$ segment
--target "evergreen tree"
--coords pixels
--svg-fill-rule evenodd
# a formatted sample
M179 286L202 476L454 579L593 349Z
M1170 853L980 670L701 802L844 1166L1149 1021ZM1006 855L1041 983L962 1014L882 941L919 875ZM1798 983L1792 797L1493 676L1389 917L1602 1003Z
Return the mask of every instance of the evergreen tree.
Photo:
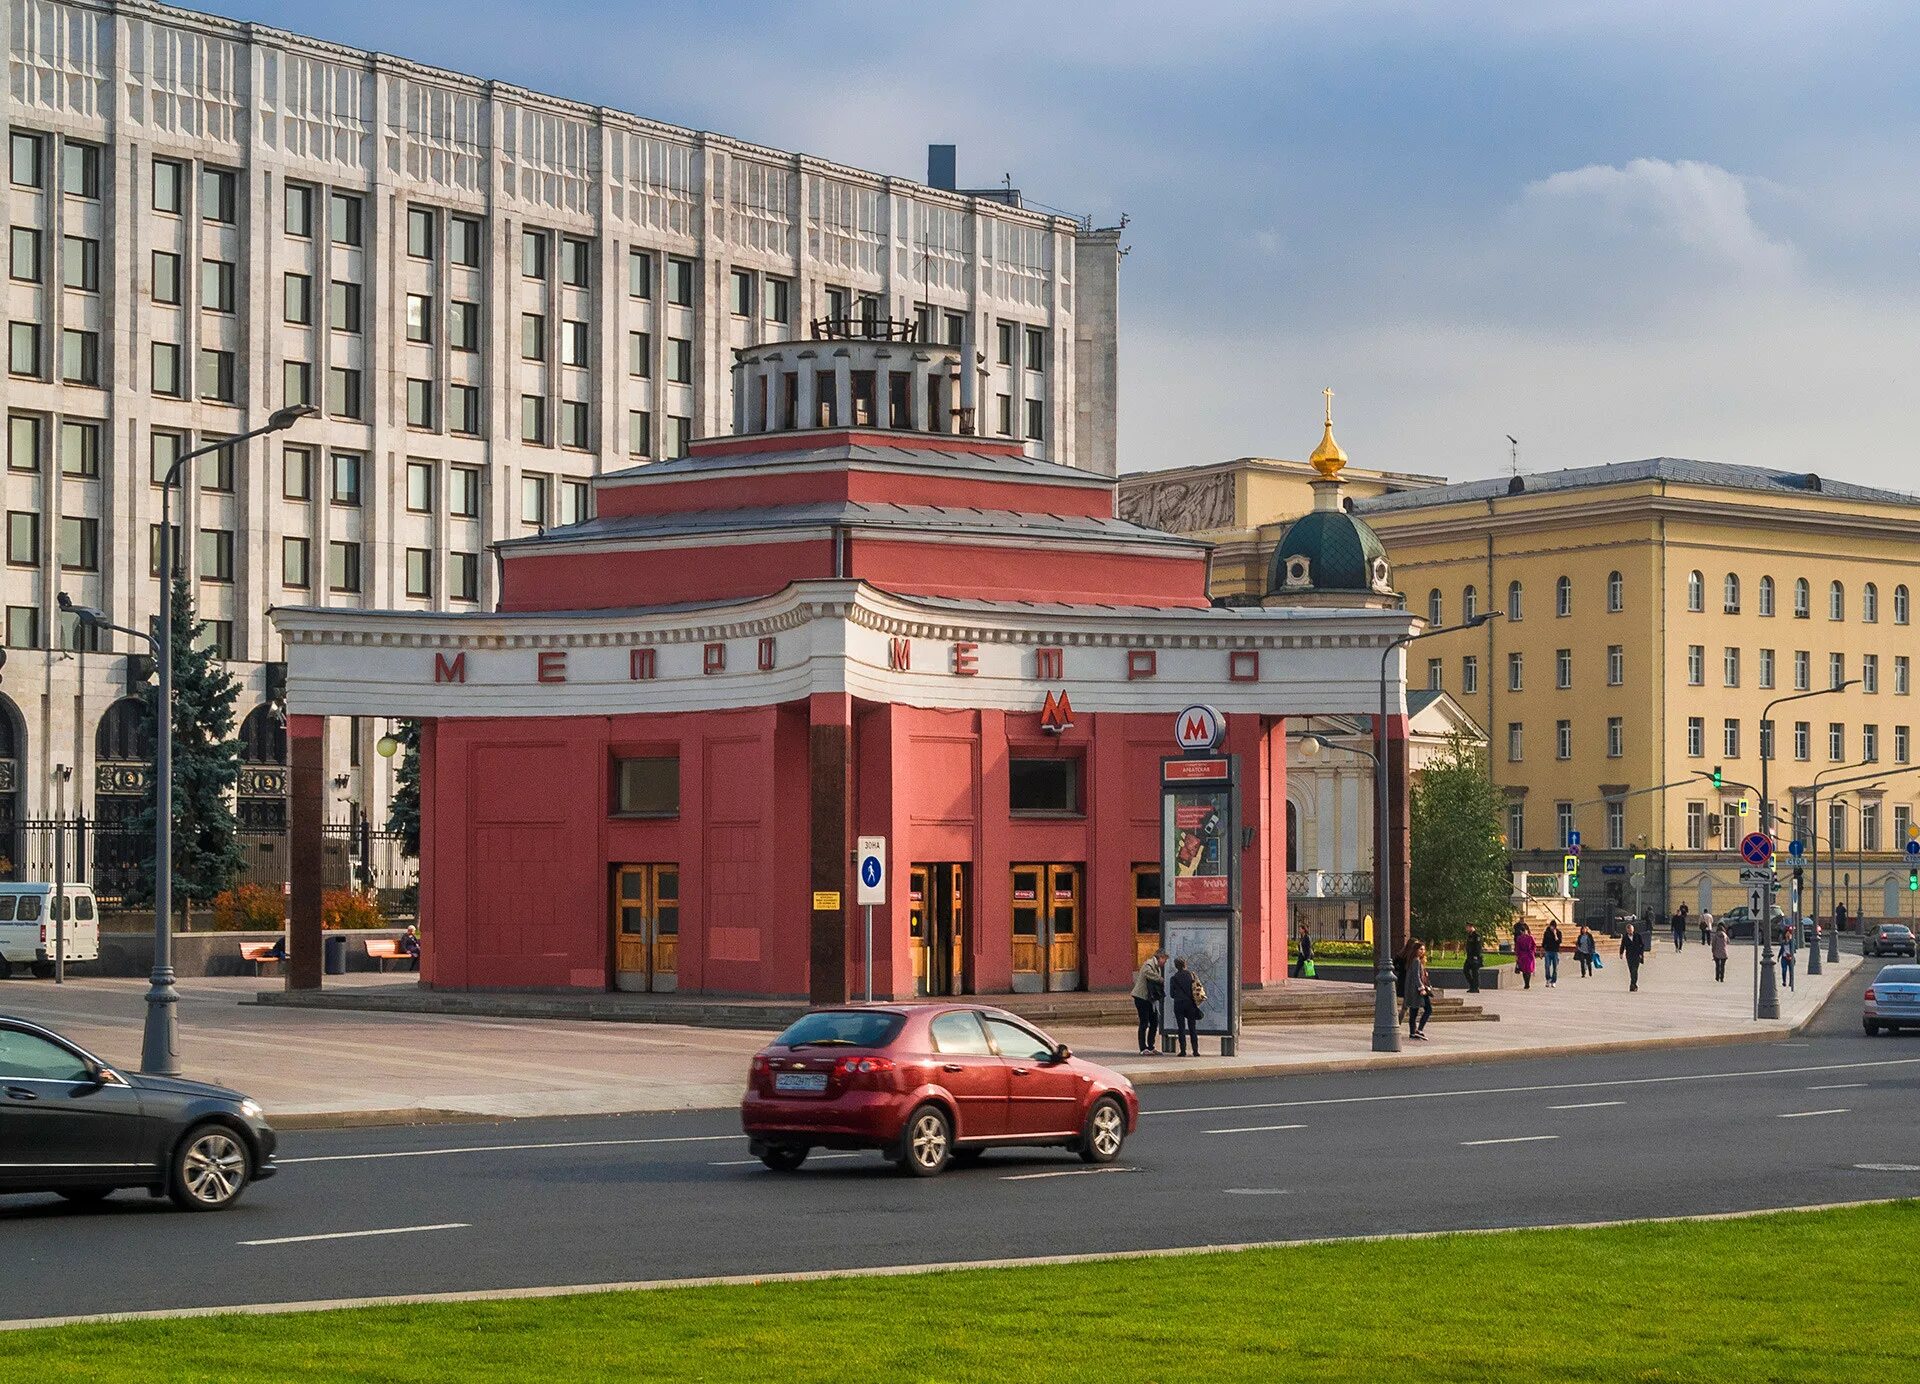
M1456 732L1439 758L1420 772L1413 787L1410 806L1411 904L1413 934L1430 942L1461 939L1469 922L1478 926L1484 937L1513 919L1509 862L1504 833L1504 800L1491 779L1484 750Z
M403 754L396 771L394 793L390 806L388 829L400 834L403 856L418 859L420 847L420 801L419 726L417 721L403 719L398 722L394 735L402 747Z
M191 587L183 576L176 576L172 601L173 679L174 684L172 838L174 900L190 917L193 902L206 902L233 883L244 863L233 799L240 770L235 711L240 689L212 648L204 644L205 624L197 619ZM157 818L158 774L150 774L141 806L127 826L134 839L151 841ZM143 904L154 901L154 857L147 853L129 889L130 901ZM158 678L141 691L148 715L158 725Z

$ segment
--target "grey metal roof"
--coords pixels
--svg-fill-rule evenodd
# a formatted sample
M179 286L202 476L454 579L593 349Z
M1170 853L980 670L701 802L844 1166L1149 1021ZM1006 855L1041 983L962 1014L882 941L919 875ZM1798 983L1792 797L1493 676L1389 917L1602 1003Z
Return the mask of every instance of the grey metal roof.
M1524 493L1533 494L1592 488L1638 481L1653 480L1750 492L1806 497L1816 495L1848 500L1920 507L1920 496L1859 485L1814 473L1782 471L1739 464L1659 457L1519 476ZM1502 498L1512 493L1512 477L1491 477L1355 500L1353 510L1364 515Z
M794 433L791 449L725 451L652 462L607 473L600 478L603 483L646 482L686 479L725 471L834 462L974 472L1008 478L1113 488L1115 479L1073 467L1019 455L910 445L914 434L900 434L900 445L811 445L808 433ZM778 438L784 434L759 434Z
M764 532L838 525L856 529L878 529L1054 540L1098 540L1149 543L1202 551L1211 546L1203 541L1173 535L1114 518L954 507L839 501L826 501L786 506L679 511L661 514L605 516L494 545L502 551L637 538L698 537L740 532Z

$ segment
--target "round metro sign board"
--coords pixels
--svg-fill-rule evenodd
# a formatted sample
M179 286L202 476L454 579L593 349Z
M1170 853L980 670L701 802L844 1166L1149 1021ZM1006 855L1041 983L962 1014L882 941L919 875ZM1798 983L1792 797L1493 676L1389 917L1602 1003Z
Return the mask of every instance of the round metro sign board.
M1176 745L1184 752L1206 752L1217 748L1225 735L1225 717L1218 711L1209 705L1195 704L1183 710L1176 719L1175 734Z
M1766 866L1773 856L1773 845L1771 839L1759 832L1752 832L1743 838L1740 845L1740 850L1743 860L1754 866Z

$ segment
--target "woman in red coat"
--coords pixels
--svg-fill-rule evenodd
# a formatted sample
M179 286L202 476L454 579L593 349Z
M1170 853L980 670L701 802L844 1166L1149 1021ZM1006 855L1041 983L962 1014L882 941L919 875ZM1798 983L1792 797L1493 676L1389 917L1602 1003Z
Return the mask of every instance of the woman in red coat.
M1523 988L1530 988L1536 961L1536 942L1528 926L1524 921L1516 926L1514 940L1517 969L1522 976Z

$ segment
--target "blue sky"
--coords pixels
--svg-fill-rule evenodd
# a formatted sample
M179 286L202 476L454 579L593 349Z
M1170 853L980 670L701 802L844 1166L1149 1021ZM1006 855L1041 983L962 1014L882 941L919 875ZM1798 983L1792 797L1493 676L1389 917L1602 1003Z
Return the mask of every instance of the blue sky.
M1250 454L1303 456L1317 440L1321 386L1336 388L1338 433L1356 464L1464 477L1504 471L1512 432L1527 470L1665 454L1786 467L1913 490L1920 347L1920 6L1540 0L1532 4L1213 0L880 5L815 0L793 5L341 0L319 9L267 0L219 0L207 9L883 171L923 177L926 143L958 143L961 182L988 185L1007 173L1032 198L1106 223L1130 215L1122 285L1121 466L1128 471Z

